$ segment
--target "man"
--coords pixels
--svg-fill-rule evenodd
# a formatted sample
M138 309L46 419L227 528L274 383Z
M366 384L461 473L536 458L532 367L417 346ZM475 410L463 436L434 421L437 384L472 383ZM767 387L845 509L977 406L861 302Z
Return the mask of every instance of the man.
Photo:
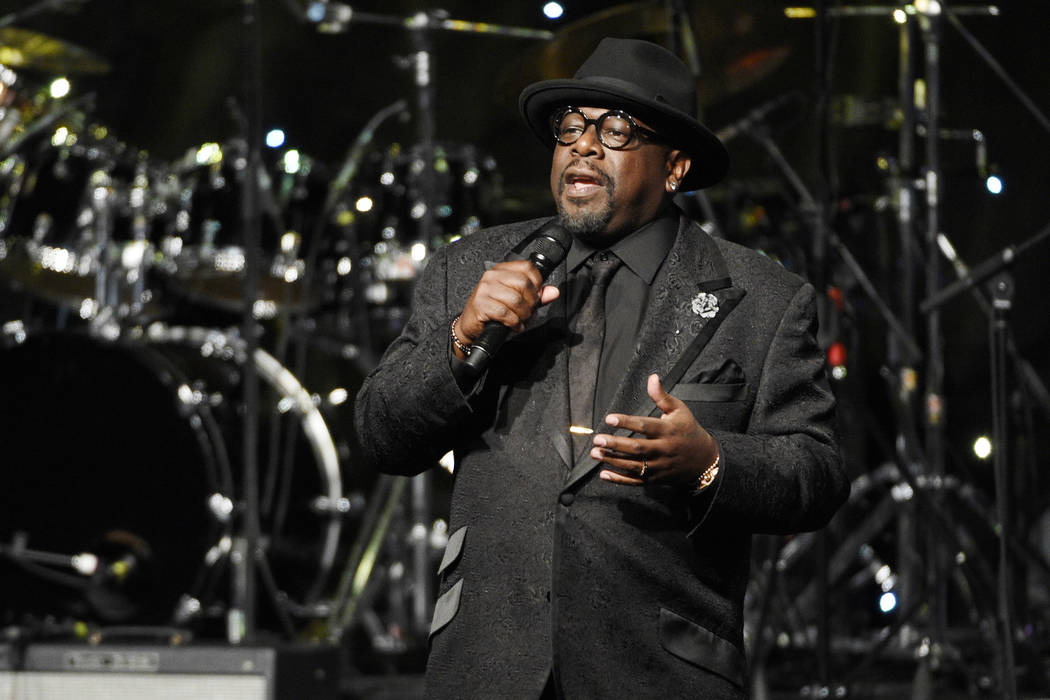
M435 609L427 674L428 696L438 698L739 698L746 695L741 617L752 533L808 531L824 525L849 492L833 438L833 401L815 341L814 288L760 254L710 237L671 204L676 191L711 186L727 172L727 155L719 140L694 118L695 84L684 63L648 41L605 39L571 80L542 81L523 90L520 109L531 130L554 150L550 183L562 226L573 234L570 251L545 282L528 255L543 220L493 227L437 251L422 275L409 324L362 387L355 411L365 455L384 471L413 475L452 448L456 461L449 544L440 566L441 590ZM511 328L513 334L479 375L469 370L483 328L494 323Z

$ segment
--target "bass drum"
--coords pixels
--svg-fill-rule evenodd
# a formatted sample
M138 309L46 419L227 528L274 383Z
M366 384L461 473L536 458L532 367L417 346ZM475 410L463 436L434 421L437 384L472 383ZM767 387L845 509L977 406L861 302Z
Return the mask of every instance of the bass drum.
M0 435L7 478L0 500L0 608L6 621L35 621L48 617L84 620L102 625L173 625L210 632L220 630L228 599L231 544L239 526L242 460L241 401L244 353L235 337L212 329L153 325L136 336L109 343L84 335L52 333L23 338L0 351L0 385L5 389L0 411ZM260 624L274 623L287 633L315 611L334 564L345 510L337 450L317 405L292 374L261 349L254 355L260 381L259 450L263 550L266 554L259 590Z

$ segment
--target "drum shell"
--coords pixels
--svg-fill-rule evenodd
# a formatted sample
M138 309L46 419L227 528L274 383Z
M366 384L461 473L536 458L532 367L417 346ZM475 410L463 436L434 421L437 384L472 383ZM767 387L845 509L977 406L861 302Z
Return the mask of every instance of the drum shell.
M80 307L85 299L105 298L104 303L135 308L150 302L146 279L151 269L158 241L164 232L166 199L161 194L169 182L165 168L113 137L105 125L89 124L86 114L75 111L57 120L46 132L0 163L0 270L9 280L55 303ZM100 271L106 276L100 284Z
M224 606L229 588L224 542L234 531L237 513L222 512L242 499L241 399L243 363L225 351L217 330L196 334L169 328L163 337L109 343L71 332L36 335L0 353L0 383L6 395L0 413L0 433L9 480L0 498L0 541L11 542L22 532L28 549L73 555L84 551L100 555L104 565L99 576L81 577L82 591L47 580L0 556L0 601L7 616L71 615L105 624L208 624L180 618L176 611L184 597L197 598L206 617L209 606ZM284 395L262 381L260 425L265 428L259 449L262 483L267 483L269 464L290 468L288 478L275 479L279 489L263 518L263 541L279 587L295 602L305 602L324 586L321 552L338 544L331 517L312 511L317 496L331 497L340 487L314 463L313 449L326 435L305 436L293 410L276 423L271 417ZM106 577L106 567L131 549L136 567L124 581ZM276 425L284 441L270 441L267 432Z
M166 362L137 347L100 344L86 336L56 335L37 336L4 351L0 367L0 382L5 394L0 416L8 485L0 496L0 537L10 542L17 531L25 534L27 548L65 554L96 553L115 532L132 533L151 549L139 574L147 577L119 610L92 610L85 597L61 585L38 579L5 560L3 600L9 611L82 615L110 622L132 620L151 623L167 622L178 596L188 590L208 541L218 541L221 529L207 511L207 494L219 490L220 475L208 472L206 462L199 453L202 436L176 404L174 387L167 385L158 371Z
M248 155L244 144L237 141L225 144L207 143L190 150L172 169L179 186L169 194L167 232L160 246L171 285L187 299L206 306L239 312L243 307L248 245L245 221L249 213L247 197ZM257 195L260 268L258 318L272 317L278 308L300 308L310 303L305 286L304 242L312 232L311 212L320 210L324 186L316 186L313 159L298 155L294 170L287 157L277 162L269 160L259 163Z

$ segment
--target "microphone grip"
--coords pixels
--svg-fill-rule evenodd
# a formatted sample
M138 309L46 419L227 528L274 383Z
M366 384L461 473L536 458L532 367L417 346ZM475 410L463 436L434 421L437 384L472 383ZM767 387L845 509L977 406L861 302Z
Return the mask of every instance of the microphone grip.
M484 324L484 328L479 336L471 345L471 351L464 361L473 377L478 377L486 371L497 351L511 334L512 329L497 321L489 321Z
M471 345L471 351L464 361L466 366L466 370L472 379L477 379L486 371L496 353L512 332L511 328L497 321L487 321L484 325L482 332ZM539 269L544 281L560 261L557 255L544 254L544 252L536 251L529 256L529 261Z
M556 219L542 226L531 238L530 253L527 259L537 268L544 283L551 273L565 258L571 244L571 236ZM484 324L482 332L472 344L470 352L462 364L461 369L467 380L474 383L487 370L498 350L511 334L513 330L497 321L489 321Z

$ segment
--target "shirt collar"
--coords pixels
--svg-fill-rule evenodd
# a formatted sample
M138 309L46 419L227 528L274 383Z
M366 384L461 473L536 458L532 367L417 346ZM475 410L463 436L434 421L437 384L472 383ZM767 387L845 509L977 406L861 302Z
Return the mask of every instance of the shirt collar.
M672 207L665 213L619 240L607 249L621 259L625 265L648 284L651 284L674 242L678 228L678 210ZM567 259L568 270L573 273L595 252L602 249L593 247L574 238Z

